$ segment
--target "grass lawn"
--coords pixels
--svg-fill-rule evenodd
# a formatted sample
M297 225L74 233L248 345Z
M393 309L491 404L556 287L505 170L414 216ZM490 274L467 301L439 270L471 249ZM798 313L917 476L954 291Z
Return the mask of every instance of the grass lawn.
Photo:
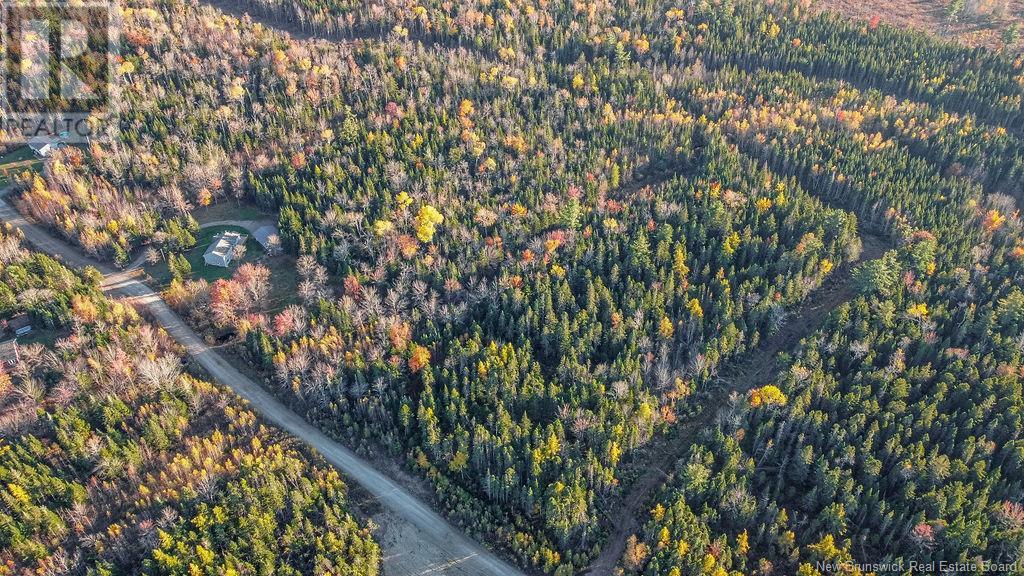
M273 313L278 312L289 305L297 303L299 299L297 293L298 279L296 271L296 257L286 254L265 258L263 263L271 270L271 289L267 306L267 311Z
M290 255L267 256L261 245L244 228L233 226L220 226L212 228L202 229L197 237L197 246L184 254L192 267L192 279L202 278L209 282L232 277L239 264L248 262L264 264L271 272L271 291L266 307L269 312L276 312L297 301L297 279L295 271L295 258ZM228 268L207 265L203 257L214 236L222 231L235 231L249 235L246 245L246 254L241 261L233 260ZM165 287L171 282L171 276L166 261L162 261L153 266L147 265L143 268L158 287Z
M42 159L37 158L29 146L22 146L11 151L0 157L0 186L7 185L14 174L19 173L25 170L39 170L43 163Z
M192 214L200 224L211 222L226 220L277 220L275 215L263 211L249 203L239 203L232 199L222 199L218 203L195 209Z
M21 161L34 159L35 155L31 148L26 145L15 149L0 157L0 166Z
M67 337L70 333L69 329L62 327L56 327L52 328L36 325L29 334L17 337L17 341L19 345L24 345L36 343L42 344L48 348L52 348L57 339Z
M264 251L261 245L244 228L233 226L224 226L205 229L201 229L197 238L196 247L186 252L185 255L192 267L192 278L197 279L201 278L211 282L218 279L229 278L240 264L247 262L258 262L264 255ZM207 265L203 257L213 238L217 234L225 231L235 231L249 236L246 242L246 254L241 261L233 260L227 268ZM145 265L145 270L161 287L170 283L171 277L166 261L162 261L153 266Z

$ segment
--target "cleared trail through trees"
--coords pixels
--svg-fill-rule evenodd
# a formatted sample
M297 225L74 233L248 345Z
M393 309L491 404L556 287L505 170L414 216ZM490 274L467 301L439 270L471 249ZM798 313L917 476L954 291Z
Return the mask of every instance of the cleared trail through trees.
M240 19L248 16L250 20L281 33L287 33L292 39L306 41L318 41L345 42L359 40L377 40L386 38L387 31L372 29L355 30L347 34L306 29L297 22L280 17L276 17L264 14L262 10L252 6L245 0L201 0L197 3L208 5Z
M323 26L313 23L307 27L296 21L286 14L269 14L267 10L246 0L197 0L198 4L212 7L241 20L247 17L250 21L289 37L294 40L318 43L328 42L341 44L358 41L409 41L440 45L453 49L462 49L478 53L492 60L495 55L485 48L465 46L455 39L425 35L407 29L405 37L393 36L393 31L383 27L357 27L345 32L324 30Z
M48 232L27 222L0 200L0 220L20 219L29 241L52 254L61 254L68 263L80 266L85 262L98 268L114 282L104 282L105 290L134 298L148 308L156 318L214 378L231 387L270 420L318 450L333 464L372 494L387 510L373 515L375 521L390 532L377 535L385 554L384 562L386 575L429 574L501 575L522 574L449 525L440 515L347 449L327 437L242 374L206 345L148 286L124 273L115 274L109 268L84 259L68 245L50 237ZM594 576L611 575L623 555L628 537L639 532L646 508L658 487L670 478L676 462L686 454L701 430L713 424L734 393L740 395L769 382L779 369L779 352L796 348L801 340L819 328L829 314L855 296L851 263L840 268L788 315L784 325L755 348L724 366L719 376L720 385L706 391L700 412L632 454L628 468L637 475L605 520L613 531L599 555L585 573ZM342 32L324 31L314 24L307 28L285 15L271 15L246 0L197 0L198 5L206 5L240 19L247 19L298 41L340 43L389 40L390 30L365 28ZM678 166L671 170L659 170L618 187L613 193L620 198L636 194L649 186L656 186L686 171ZM888 245L882 238L863 232L860 262L880 257ZM406 40L435 44L486 54L486 50L461 46L456 42L410 34Z
M744 394L752 389L769 383L780 368L778 356L781 351L795 349L802 339L810 335L820 327L829 314L855 296L852 273L855 263L849 263L840 268L794 310L780 329L760 342L759 346L726 365L719 376L721 384L710 390L701 403L705 407L697 415L674 427L669 434L655 437L649 445L630 456L631 467L639 473L614 511L609 514L608 523L613 530L601 553L586 572L593 576L610 575L624 554L628 537L638 533L648 505L656 489L671 477L676 462L683 457L693 444L701 430L714 423L722 408L728 405L732 394ZM878 236L862 233L863 248L858 263L881 257L889 244Z
M109 266L82 255L77 248L51 235L49 231L28 221L8 203L5 189L0 191L0 221L20 230L35 248L73 267L80 268L91 266L104 275L103 290L109 295L126 298L147 309L157 324L167 331L214 380L234 391L265 419L291 434L318 452L349 479L358 484L380 504L382 509L371 516L382 529L375 534L384 552L384 573L388 576L408 576L426 574L469 576L524 576L521 571L502 560L449 523L430 506L350 450L330 438L280 402L269 392L239 371L207 344L166 304L158 293L140 279L138 270L115 271Z

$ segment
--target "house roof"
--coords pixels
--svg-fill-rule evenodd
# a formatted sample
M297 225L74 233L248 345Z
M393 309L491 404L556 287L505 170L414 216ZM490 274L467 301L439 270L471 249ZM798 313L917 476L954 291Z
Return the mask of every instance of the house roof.
M265 248L267 248L269 240L271 236L278 236L279 232L276 226L270 225L263 225L253 231L253 237Z
M224 232L215 236L214 240L208 248L206 254L227 255L231 253L234 248L242 239L242 234L235 232Z
M52 150L61 148L67 145L60 139L56 139L48 137L37 137L28 142L28 146L36 153L42 155L46 155ZM62 133L61 138L65 137L67 133Z
M246 235L231 231L226 231L216 235L204 254L204 258L211 256L221 261L228 262L232 259L234 250L237 245L242 244L246 241L247 237Z
M14 316L7 321L7 326L11 329L16 329L32 325L31 318L26 314L22 313Z

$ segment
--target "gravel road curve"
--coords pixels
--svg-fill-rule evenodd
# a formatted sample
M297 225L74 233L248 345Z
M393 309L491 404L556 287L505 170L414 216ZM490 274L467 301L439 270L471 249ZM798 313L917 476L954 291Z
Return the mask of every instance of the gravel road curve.
M521 571L502 560L454 527L428 505L383 474L350 450L328 437L238 370L208 345L165 303L157 292L135 277L132 271L120 272L84 256L73 246L52 236L47 230L29 222L9 204L3 190L0 194L0 220L22 231L27 241L39 250L77 268L92 266L104 274L103 290L110 295L128 298L148 309L156 321L217 381L233 390L265 418L315 449L329 462L376 499L384 510L373 517L385 535L380 539L384 555L384 571L387 576L438 575L469 576L524 576Z

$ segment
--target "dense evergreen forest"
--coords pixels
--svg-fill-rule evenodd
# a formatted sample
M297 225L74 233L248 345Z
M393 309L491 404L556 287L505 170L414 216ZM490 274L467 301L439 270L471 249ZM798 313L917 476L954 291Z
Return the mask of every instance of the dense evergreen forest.
M104 299L91 279L84 279L48 257L23 248L17 233L0 232L0 269L4 290L57 337L53 344L20 343L18 360L0 373L0 574L88 574L92 575L155 574L378 574L381 555L370 533L347 512L346 487L338 473L298 450L285 435L261 425L254 414L222 389L189 375L168 335L144 322L130 305Z
M174 277L164 297L198 325L235 337L237 350L265 375L265 383L317 425L363 451L392 456L429 482L448 517L532 570L562 575L584 572L614 536L605 511L621 504L646 448L687 422L707 422L688 448L651 504L641 532L631 536L619 567L628 574L818 574L815 561L1024 561L1024 413L1024 242L1018 205L1024 201L1024 56L946 43L879 23L847 21L795 1L465 2L253 0L244 6L268 26L181 1L139 2L124 10L123 142L61 151L39 176L21 176L18 207L91 253L124 264L145 245L170 262ZM295 257L294 271L247 264L210 284L179 263L196 241L198 209L252 203L277 217L284 250ZM724 383L719 373L773 335L839 269L852 266L858 293L784 358L785 371L723 407L706 402ZM347 551L339 557L370 573L377 553L365 533L341 512L331 515ZM169 528L146 565L155 569L200 536ZM283 449L274 473L334 477ZM11 295L0 302L60 320L74 303L36 305ZM266 294L287 273L299 287L288 304L270 306ZM889 247L881 259L860 260L864 234L883 236ZM343 490L333 490L301 505L343 509ZM304 36L287 39L272 24Z

